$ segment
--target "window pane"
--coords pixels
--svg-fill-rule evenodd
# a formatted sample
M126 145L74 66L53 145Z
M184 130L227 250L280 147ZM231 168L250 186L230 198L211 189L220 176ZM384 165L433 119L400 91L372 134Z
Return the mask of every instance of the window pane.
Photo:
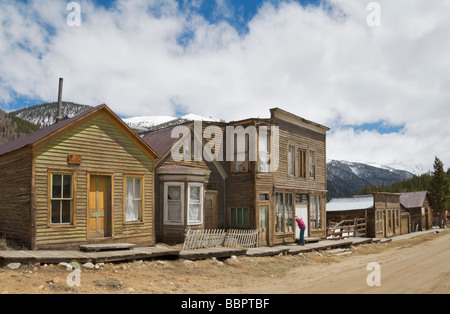
M201 207L200 204L190 204L189 209L190 220L195 221L200 221L201 217L200 215L200 211Z
M276 216L276 232L282 232L283 230L283 213L277 213Z
M199 187L190 187L190 200L195 201L200 201L200 196L201 188Z
M237 226L236 222L237 212L236 214L236 210L237 209L233 208L231 210L231 226L235 227Z
M181 204L177 203L173 204L169 203L168 206L168 220L171 221L181 221Z
M266 207L262 207L261 209L260 207L260 228L266 228Z
M61 214L60 216L61 208L61 201L57 200L53 200L52 202L51 200L51 220L52 224L57 224L61 223Z
M63 198L70 199L72 198L72 175L64 175L63 178Z
M142 179L138 178L134 178L134 199L141 199L142 197Z
M72 223L71 222L71 201L67 200L63 201L61 201L62 205L61 214L62 215L61 219L61 223L68 224Z
M293 214L291 213L286 213L285 216L285 225L286 223L285 231L288 232L293 232Z
M52 198L61 198L62 196L62 175L54 174L52 177Z
M169 186L168 189L168 199L174 201L180 201L181 199L181 187L179 186Z
M243 218L242 227L248 227L249 213L249 212L248 208L244 208L243 211Z
M238 208L237 216L238 226L241 227L243 222L243 213L242 208Z

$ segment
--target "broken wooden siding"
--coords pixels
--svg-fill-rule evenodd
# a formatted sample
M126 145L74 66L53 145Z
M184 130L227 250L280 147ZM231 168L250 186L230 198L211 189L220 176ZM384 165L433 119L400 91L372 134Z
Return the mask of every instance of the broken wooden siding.
M32 162L31 148L27 147L0 157L0 236L12 240L17 244L27 247L31 247L32 241L32 217L31 212L32 190L31 186Z

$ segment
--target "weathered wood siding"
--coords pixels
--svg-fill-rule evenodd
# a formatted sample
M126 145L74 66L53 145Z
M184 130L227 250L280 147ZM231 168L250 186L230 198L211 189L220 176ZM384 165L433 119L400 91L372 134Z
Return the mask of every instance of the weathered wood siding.
M26 148L0 157L0 237L4 237L26 247L31 247L32 243L31 210L32 192L31 188L32 160L31 148Z
M87 242L87 207L88 175L110 175L112 179L112 237L104 240L112 242L126 241L151 245L155 244L153 202L154 194L153 171L153 161L114 124L107 115L99 114L66 134L54 140L40 148L36 151L35 172L35 182L37 194L36 201L36 243L39 248L54 247L58 245L64 247ZM67 171L72 171L76 177L74 188L76 192L75 196L74 223L69 226L58 226L49 224L49 173L53 171ZM125 223L124 204L124 179L126 175L144 176L144 197L143 222ZM80 165L68 165L67 158L69 153L81 154L82 161Z
M215 164L205 160L204 155L201 161L195 161L193 157L191 161L185 160L175 161L169 152L164 158L158 161L157 168L171 166L177 166L190 167L198 169L202 169L210 171L210 175L203 180L204 186L204 194L208 191L217 191L217 212L212 214L217 218L213 228L224 228L225 222L225 182ZM178 243L184 241L185 233L188 227L186 223L187 215L187 188L189 181L182 181L176 180L170 182L181 182L185 183L184 216L185 220L183 225L164 225L164 183L156 173L155 182L156 191L155 208L156 234L157 240L167 243ZM206 228L205 211L203 213L203 225L190 226L191 229L202 229ZM203 129L208 125L204 124Z
M400 196L399 194L383 193L374 193L374 206L375 210L372 215L369 215L368 226L368 235L371 237L389 237L401 234L401 229ZM377 211L381 212L383 221L382 224L382 232L379 232L375 229L370 229L371 225L376 229L376 213Z

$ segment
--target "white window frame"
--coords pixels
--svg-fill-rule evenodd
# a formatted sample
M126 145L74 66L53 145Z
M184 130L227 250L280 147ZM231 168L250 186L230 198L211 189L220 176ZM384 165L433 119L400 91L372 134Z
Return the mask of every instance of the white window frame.
M184 193L185 185L184 183L176 182L165 182L164 185L164 224L167 225L184 225ZM180 187L181 195L180 194L181 212L180 219L179 221L169 220L168 217L168 190L169 186L175 186Z
M140 176L125 176L125 220L127 223L130 222L142 222L143 220L143 211L144 203L143 199L144 189L144 177ZM136 210L133 206L135 201L139 201L138 213L138 217L137 219L133 219L129 218L132 216L128 211L130 208L126 205L128 205L128 201L132 201L132 206L131 211L133 212ZM140 180L140 198L135 198L135 180ZM129 191L128 190L128 180L132 180L133 181L132 188L133 189L132 194L133 194L131 198L128 198Z
M188 183L187 200L187 212L188 220L187 224L190 225L202 225L203 223L203 209L204 189L204 185L201 183ZM190 204L191 206L190 192L192 187L200 188L200 199L199 203L200 207L200 214L199 212L200 219L192 219L190 213Z

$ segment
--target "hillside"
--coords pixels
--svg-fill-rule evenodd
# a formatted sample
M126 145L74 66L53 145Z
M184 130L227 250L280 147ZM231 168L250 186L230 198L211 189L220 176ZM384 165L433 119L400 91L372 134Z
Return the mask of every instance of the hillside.
M38 130L39 127L27 121L17 117L12 114L9 114L4 111L0 109L0 146L15 139L26 134L28 134Z
M36 125L41 128L44 127L49 126L55 123L55 118L57 114L57 109L58 105L56 101L52 103L47 103L26 108L10 113L15 116L28 121ZM92 107L83 105L70 102L63 102L62 109L62 118L67 118L65 117L71 118Z
M382 185L389 186L397 182L412 178L413 174L407 171L399 170L384 166L375 166L361 163L331 160L327 165L327 176L328 198L343 197L347 197L360 194L362 188L368 185L380 187Z

